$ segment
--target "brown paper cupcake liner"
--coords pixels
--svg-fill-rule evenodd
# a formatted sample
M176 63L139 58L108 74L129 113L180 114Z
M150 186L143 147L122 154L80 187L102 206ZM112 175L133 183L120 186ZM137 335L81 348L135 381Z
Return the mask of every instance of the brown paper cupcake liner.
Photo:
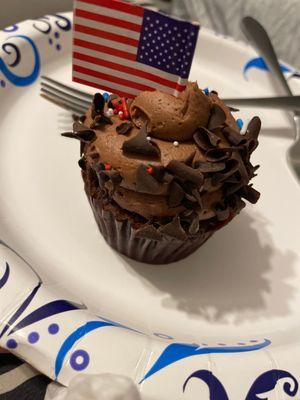
M89 200L99 229L105 239L110 246L120 253L134 260L150 264L166 264L181 260L195 251L212 235L213 231L207 232L194 238L190 238L184 241L171 238L165 238L161 241L157 241L152 239L135 237L136 228L135 230L131 221L127 219L121 221L117 220L113 212L104 209L102 203L99 199L92 198L88 195Z

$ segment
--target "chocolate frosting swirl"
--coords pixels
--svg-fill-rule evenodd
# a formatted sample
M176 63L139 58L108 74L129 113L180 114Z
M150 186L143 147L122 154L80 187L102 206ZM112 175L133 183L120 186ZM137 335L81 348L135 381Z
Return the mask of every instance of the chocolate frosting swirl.
M169 94L158 91L148 92L146 91L139 94L131 104L131 115L134 123L139 128L146 124L148 132L154 137L165 140L170 141L176 140L181 141L185 141L190 140L198 127L207 125L210 114L211 103L208 98L198 87L197 83L189 83L185 91L177 98Z

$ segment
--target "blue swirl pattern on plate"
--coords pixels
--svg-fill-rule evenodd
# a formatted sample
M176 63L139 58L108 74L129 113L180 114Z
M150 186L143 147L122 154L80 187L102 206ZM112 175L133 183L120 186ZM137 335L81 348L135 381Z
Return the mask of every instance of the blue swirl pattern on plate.
M41 65L39 52L35 44L32 39L26 36L22 35L10 36L10 40L14 38L19 38L29 43L33 51L34 57L34 64L32 72L26 76L20 76L12 72L8 67L2 58L0 58L0 70L6 78L9 81L16 86L22 87L30 85L38 78L40 71L40 65ZM20 58L20 53L16 45L10 43L6 43L1 46L5 51L5 45L7 49L8 44L16 49L17 49L17 57L15 62L10 66L15 66L18 64L17 59Z

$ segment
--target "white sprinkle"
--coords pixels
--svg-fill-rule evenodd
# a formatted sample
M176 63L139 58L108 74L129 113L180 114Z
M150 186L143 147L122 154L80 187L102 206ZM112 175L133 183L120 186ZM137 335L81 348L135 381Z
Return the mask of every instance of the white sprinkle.
M173 144L176 148L177 147L179 146L179 142L178 141L174 141Z
M161 27L159 27L159 30L162 31L164 29Z
M148 36L151 37L152 37L152 34L150 32Z
M151 137L149 136L147 136L147 140L150 141L151 141Z
M111 108L110 108L106 111L105 115L108 117L110 117L114 115L114 110Z
M151 22L150 27L152 27L153 29L154 26Z
M159 24L159 20L156 20L156 24Z

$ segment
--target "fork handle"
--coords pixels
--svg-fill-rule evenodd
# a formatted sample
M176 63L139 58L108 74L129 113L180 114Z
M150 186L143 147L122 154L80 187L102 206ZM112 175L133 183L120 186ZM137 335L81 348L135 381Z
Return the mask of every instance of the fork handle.
M283 97L261 98L249 98L233 99L235 98L229 99L222 99L228 105L246 106L278 109L289 111L300 110L300 96L286 96L288 97Z

